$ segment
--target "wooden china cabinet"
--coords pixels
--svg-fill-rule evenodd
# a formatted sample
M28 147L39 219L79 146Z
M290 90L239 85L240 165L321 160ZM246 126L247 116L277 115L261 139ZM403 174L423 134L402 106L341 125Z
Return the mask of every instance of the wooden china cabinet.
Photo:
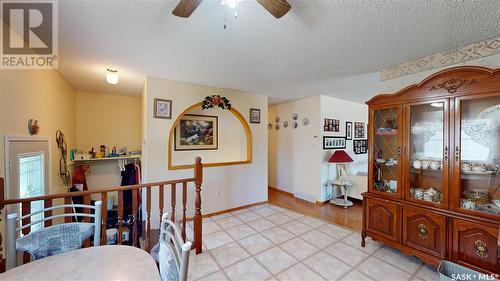
M363 218L362 247L367 236L396 248L409 255L415 256L432 265L438 265L441 260L445 259L485 273L500 274L500 75L500 70L469 66L453 68L436 73L419 84L408 87L394 94L380 95L368 100L369 110L369 191L363 194Z

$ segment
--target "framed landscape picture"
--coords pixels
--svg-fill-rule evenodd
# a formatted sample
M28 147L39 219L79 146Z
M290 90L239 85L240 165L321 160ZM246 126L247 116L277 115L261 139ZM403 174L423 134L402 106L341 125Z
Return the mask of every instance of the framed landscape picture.
M346 138L344 137L324 136L323 139L323 149L342 149L346 148Z
M182 116L178 124L175 129L174 140L174 151L195 150L218 150L218 116L194 115L187 115Z
M172 100L161 99L155 98L154 101L154 118L167 119L171 119L172 104Z
M346 122L346 139L348 140L352 140L352 122Z
M250 110L250 123L260 124L260 109L256 109L252 108Z

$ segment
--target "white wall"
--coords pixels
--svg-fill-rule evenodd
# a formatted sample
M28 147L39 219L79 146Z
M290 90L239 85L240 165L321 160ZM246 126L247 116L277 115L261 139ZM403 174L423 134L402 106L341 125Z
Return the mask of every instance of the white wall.
M368 114L366 105L349 101L323 96L316 96L269 107L269 122L274 126L269 132L269 185L276 188L292 193L297 197L310 201L322 201L326 200L325 184L329 178L335 178L335 167L327 162L334 150L323 150L322 142L324 136L345 136L345 121L357 121L367 123ZM347 142L346 150L356 162L351 165L351 173L367 173L367 154L361 155L355 155L352 151L352 139ZM340 132L336 133L323 131L324 118L340 119ZM291 125L293 113L297 113L299 117L299 127L294 130L290 125L287 129L283 127L283 121L287 121ZM276 115L280 117L280 131L274 128ZM303 126L301 122L303 117L307 117L311 120L309 126Z
M143 167L147 167L147 174L143 175L146 182L192 177L193 169L171 171L167 169L167 159L168 134L177 116L188 107L201 101L206 95L217 94L225 96L231 101L232 106L236 109L248 120L249 108L261 108L261 124L249 124L252 132L253 150L253 160L251 164L205 168L202 189L202 213L206 214L267 200L267 133L267 108L268 98L265 96L249 94L233 90L216 88L200 85L152 77L148 77L143 95L145 110L145 118L143 142ZM172 120L158 119L153 119L153 104L154 98L172 99ZM153 191L153 216L153 226L157 225L158 195ZM192 215L194 203L194 193L191 185L188 198L188 207ZM186 161L194 163L193 154L186 154ZM217 110L209 110L204 113L210 115L217 114ZM202 157L206 156L206 151L198 151L197 155ZM219 127L220 132L229 128ZM220 190L220 195L216 197L216 190ZM168 188L166 194L170 193Z
M292 193L296 196L311 201L319 200L319 192L321 185L320 178L320 157L322 142L321 138L320 97L315 96L270 107L268 122L272 124L273 128L269 130L269 185L276 188ZM292 113L298 113L298 126L296 129L292 128ZM277 115L280 119L280 130L275 129L275 118ZM302 126L302 119L305 117L309 118L310 122L308 126ZM282 125L285 120L290 125L286 128Z
M368 106L364 104L329 97L325 96L321 96L321 121L325 118L340 120L340 132L323 132L323 136L346 136L346 121L352 122L354 130L354 122L362 122L366 125L368 121ZM368 171L368 154L354 154L353 149L354 131L353 133L353 140L347 140L345 151L350 155L354 162L347 165L348 174L353 175L363 175L367 179L366 175ZM320 201L325 201L327 198L325 183L330 179L337 179L335 164L327 163L334 150L322 150L321 157L321 179L322 187ZM365 191L367 191L367 185L360 188ZM365 139L367 139L367 133L365 130Z

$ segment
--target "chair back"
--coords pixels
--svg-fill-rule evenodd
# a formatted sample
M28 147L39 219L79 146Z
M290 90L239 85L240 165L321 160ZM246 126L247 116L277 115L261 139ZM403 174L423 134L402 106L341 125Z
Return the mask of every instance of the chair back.
M64 252L81 248L85 240L94 235L93 242L94 246L100 246L101 230L101 201L96 201L95 205L73 204L67 204L50 207L19 217L17 213L8 214L6 227L7 245L6 270L11 269L17 265L17 252L24 251L29 252L34 259L38 259ZM22 230L46 221L65 217L89 217L94 219L94 223L80 222L59 224L31 232L19 238L19 234ZM31 217L50 211L58 210L71 207L75 212L57 214L32 220ZM95 212L84 213L82 209L90 209ZM30 223L23 225L23 220L30 218ZM81 207L82 213L76 213L76 209Z
M186 281L187 277L189 262L189 257L192 244L190 241L184 242L178 227L175 223L168 219L168 215L166 212L162 217L159 242L159 250L158 259L162 281L168 281L173 280Z

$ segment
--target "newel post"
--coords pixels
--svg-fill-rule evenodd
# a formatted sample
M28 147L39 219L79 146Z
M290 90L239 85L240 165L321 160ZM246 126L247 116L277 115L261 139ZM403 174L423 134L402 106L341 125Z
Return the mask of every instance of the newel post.
M197 157L195 161L194 177L195 179L196 192L195 203L194 227L194 246L196 250L196 254L202 253L202 225L201 202L201 187L203 179L203 165L200 157Z

